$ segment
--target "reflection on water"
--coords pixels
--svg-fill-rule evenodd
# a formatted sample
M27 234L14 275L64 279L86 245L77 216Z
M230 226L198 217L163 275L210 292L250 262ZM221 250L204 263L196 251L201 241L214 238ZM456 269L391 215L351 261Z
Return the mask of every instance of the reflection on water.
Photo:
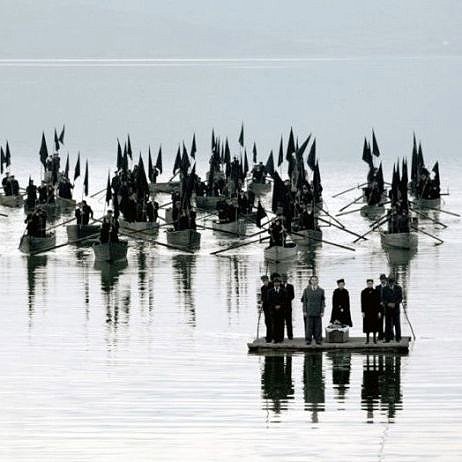
M34 256L27 256L27 276L28 298L28 310L30 319L30 323L34 312L34 307L36 291L37 274L41 271L43 273L45 272L45 268L47 264L47 255L38 255ZM46 273L45 277L41 278L43 286L43 292L46 293Z
M325 353L332 364L332 382L337 393L336 398L339 402L343 402L350 383L351 363L351 352L334 351Z
M393 422L397 411L402 409L401 374L401 356L397 354L369 354L365 355L334 351L325 353L319 352L308 353L303 356L303 365L298 360L301 355L281 354L264 356L264 361L261 377L261 385L264 410L271 410L275 415L288 410L289 401L296 400L298 391L294 385L294 377L301 375L303 384L302 392L305 411L309 412L311 423L318 423L320 419L320 413L325 412L329 406L329 399L342 404L346 407L357 406L358 396L354 396L350 389L350 378L352 373L360 374L362 369L362 379L360 391L360 409L367 411L367 423L374 423L374 411L378 411L387 417L388 422ZM332 379L331 384L333 393L329 392L323 364L325 355L331 364ZM345 409L336 407L335 410L340 411ZM355 372L353 364L359 369ZM355 356L357 361L352 361Z
M195 281L195 277L196 255L190 254L180 254L172 256L172 264L174 271L174 279L176 287L177 302L179 306L183 306L185 310L188 310L189 314L188 324L189 324L195 327L196 323L196 313L195 302L192 288Z
M367 411L367 421L371 423L374 421L374 411L380 409L385 411L389 419L394 419L397 410L402 410L401 377L401 357L398 355L381 355L375 354L366 356L363 365L363 378L361 396L362 409Z

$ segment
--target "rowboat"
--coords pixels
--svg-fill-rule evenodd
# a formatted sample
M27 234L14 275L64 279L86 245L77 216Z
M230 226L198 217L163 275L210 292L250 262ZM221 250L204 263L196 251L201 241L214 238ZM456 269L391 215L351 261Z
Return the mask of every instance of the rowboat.
M266 194L267 193L271 190L271 184L270 182L260 183L251 181L248 185L248 190L253 192L257 196Z
M0 194L0 205L7 206L5 207L17 208L22 207L22 206L24 202L23 197L20 195L15 195L17 196L11 195L7 196L3 194Z
M196 205L198 208L212 210L212 209L216 209L217 205L217 204L222 198L219 196L196 196Z
M214 231L221 232L230 233L238 235L245 235L246 231L246 221L244 219L240 219L230 222L223 222L215 221L211 224Z
M175 188L179 188L180 186L180 182L176 181L171 181L173 182L168 182L150 183L149 188L151 193L171 193Z
M322 244L321 239L322 241L322 230L312 230L304 229L306 230L295 231L290 234L291 238L296 245L301 246L307 246L318 245Z
M121 230L127 231L127 234L131 234L135 237L143 238L143 235L147 236L148 235L153 235L157 233L159 228L159 223L146 221L147 222L129 222L123 219L120 219L119 222Z
M25 213L29 213L33 212L36 208L40 207L45 209L47 213L47 217L50 217L55 216L59 214L59 209L56 204L57 203L42 203L36 202L35 205L31 205L26 200L24 203L24 209Z
M126 260L128 247L128 242L126 241L120 240L116 242L101 243L100 241L94 242L92 248L94 252L95 257L95 261L102 262L114 262Z
M197 248L200 246L201 234L195 230L189 229L177 231L170 229L166 231L168 244L175 246L187 248Z
M100 231L101 227L98 225L83 225L73 224L66 226L66 230L69 241L73 241L85 238L86 237L96 237Z
M434 199L415 199L414 201L414 205L418 208L422 209L429 208L440 208L441 204L441 197Z
M389 233L386 231L380 231L381 241L382 245L389 248L408 249L416 249L418 244L418 238L416 232L403 233Z
M27 235L23 235L20 240L19 249L22 253L30 255L53 248L56 243L56 237L54 232L52 232L43 237L35 237Z
M72 199L65 198L58 196L56 196L55 202L57 207L61 209L72 209L72 210L76 208L76 200Z
M384 214L385 210L384 206L382 205L365 205L361 208L360 212L361 216L375 220L379 217Z
M278 262L290 260L296 258L297 254L297 248L295 243L291 242L283 246L272 246L264 248L264 255L265 259L271 262Z

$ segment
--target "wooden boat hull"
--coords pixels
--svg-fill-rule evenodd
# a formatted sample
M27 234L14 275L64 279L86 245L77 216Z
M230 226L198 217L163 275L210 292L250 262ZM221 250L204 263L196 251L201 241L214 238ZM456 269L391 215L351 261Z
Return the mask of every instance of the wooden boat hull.
M76 209L76 201L77 200L64 198L57 196L55 200L56 206L61 209L72 210Z
M85 238L91 236L93 239L100 231L101 227L98 225L78 225L75 224L71 225L67 225L66 230L69 241L73 241Z
M291 246L289 243L286 247L280 246L274 246L268 247L264 249L264 256L266 260L273 262L279 262L291 260L297 257L297 248L294 242Z
M379 217L385 213L385 207L382 205L376 205L372 206L368 205L365 205L361 208L360 212L361 216L372 219L375 219Z
M127 241L122 241L105 243L103 244L98 241L93 244L92 248L95 256L95 261L100 262L116 262L126 260L127 257L128 243Z
M199 208L203 209L212 210L216 209L217 205L217 204L222 198L218 196L196 196L196 206Z
M23 206L24 202L23 198L21 195L13 196L6 196L2 194L0 194L0 205L2 205L6 207L14 208L18 208Z
M188 229L179 231L169 230L166 231L168 244L175 246L187 248L199 248L201 239L201 234L194 230Z
M441 204L441 198L436 198L438 199L415 199L414 201L414 205L418 208L422 209L429 208L440 208Z
M389 248L404 249L409 250L416 249L418 245L418 238L416 232L404 233L394 233L390 234L382 230L380 233L382 245L385 247Z
M296 234L292 233L290 236L292 240L296 245L301 246L307 246L320 245L323 243L319 240L322 240L322 230L301 230L296 232L295 230Z
M23 253L29 255L35 254L37 252L48 250L56 245L56 238L55 233L51 233L45 237L35 237L24 235L21 238L19 246L19 250Z
M149 237L149 235L154 235L158 233L159 227L159 223L155 222L128 222L120 218L119 222L121 230L125 231L133 237L142 239L144 237ZM134 231L140 231L138 233Z
M151 193L171 193L175 188L179 188L181 184L177 181L173 181L175 182L168 182L150 183L149 188Z
M262 183L250 182L248 185L248 190L253 192L257 196L266 194L267 193L271 190L271 184L270 182Z
M213 230L217 232L232 233L238 235L245 235L246 231L246 221L243 219L239 219L233 222L225 223L221 223L217 221L212 222L212 226Z

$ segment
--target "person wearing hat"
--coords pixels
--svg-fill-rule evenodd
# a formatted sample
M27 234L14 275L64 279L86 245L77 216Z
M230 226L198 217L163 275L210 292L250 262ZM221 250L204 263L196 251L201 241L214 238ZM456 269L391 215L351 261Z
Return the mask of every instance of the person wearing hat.
M282 343L284 339L284 308L287 302L286 301L287 295L285 289L281 287L281 279L279 275L274 277L274 286L268 292L268 303L270 308L272 329L272 338L275 343Z
M112 210L108 210L106 216L103 218L102 223L100 235L100 243L114 242L118 242L118 232L119 224L117 219L113 215Z
M395 278L393 276L389 276L388 281L388 285L384 290L383 299L385 307L385 343L389 342L394 338L398 342L402 341L401 340L400 311L400 305L403 299L402 292L402 288L395 282Z
M352 327L352 323L350 311L350 305L349 292L345 287L345 283L344 279L338 279L337 282L337 288L334 290L332 298L332 311L330 321L330 323L335 323L335 322Z
M377 343L377 335L379 327L379 321L381 321L380 306L379 296L377 291L373 285L373 279L367 279L367 287L361 291L361 309L363 320L363 331L366 335L366 344L370 343L369 342L370 333L372 332L374 345Z
M384 290L388 284L388 280L386 274L380 274L380 284L376 286L375 290L376 290L379 303L379 308L378 331L378 340L384 340L384 319L385 313L384 294Z
M287 331L287 336L289 340L293 339L292 311L292 301L295 295L294 290L294 286L288 282L288 278L287 274L283 273L281 277L282 282L281 287L285 289L286 293L286 303L284 307L284 323L286 327Z
M320 288L318 284L318 280L317 276L311 276L308 285L304 290L301 300L303 304L303 311L305 327L305 340L306 344L310 345L313 337L319 346L322 342L322 318L324 314L325 306L325 294L324 289Z
M270 307L268 300L268 294L269 290L273 287L273 283L269 279L267 275L261 276L261 280L263 284L260 290L260 300L261 308L264 314L265 325L266 327L266 332L265 339L267 343L271 343L272 339L272 327Z

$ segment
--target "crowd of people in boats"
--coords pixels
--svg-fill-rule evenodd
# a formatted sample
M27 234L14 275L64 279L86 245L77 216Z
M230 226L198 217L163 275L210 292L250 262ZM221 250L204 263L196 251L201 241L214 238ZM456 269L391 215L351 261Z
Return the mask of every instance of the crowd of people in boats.
M15 196L19 195L20 191L20 188L18 180L16 179L14 175L13 175L8 172L7 171L2 181L2 185L5 197L6 196Z
M380 274L380 284L374 286L374 279L367 279L366 286L361 292L361 311L363 322L362 328L366 336L366 343L370 342L370 335L374 343L381 341L388 343L393 340L401 342L400 306L403 301L403 291L392 275ZM264 315L266 330L265 339L267 343L283 343L285 331L289 340L293 340L292 309L292 303L295 297L294 285L290 284L286 274L273 273L269 277L265 275L261 276L262 285L260 291L259 299L260 307ZM325 290L320 287L318 277L311 275L308 285L304 290L301 299L303 313L305 341L308 346L314 341L319 345L322 343L322 322L326 309L326 297ZM349 292L346 288L344 279L338 279L337 287L332 294L332 307L329 325L340 328L353 326L350 307L350 297Z

